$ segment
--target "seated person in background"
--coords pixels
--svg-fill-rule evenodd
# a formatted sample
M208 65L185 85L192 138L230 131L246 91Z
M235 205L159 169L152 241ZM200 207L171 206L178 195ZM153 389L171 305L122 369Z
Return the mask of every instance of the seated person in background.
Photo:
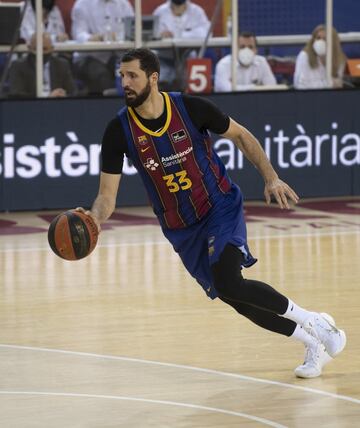
M68 35L66 33L63 19L60 10L55 4L55 0L42 0L43 12L43 20L44 30L49 34L50 34L53 42L63 42L69 39ZM36 30L35 1L36 0L32 0L27 3L25 12L20 31L20 35L28 44L32 36Z
M178 38L187 39L191 38L204 39L210 27L210 22L203 8L193 3L189 0L169 0L160 5L154 10L153 15L159 17L159 25L158 29L161 39L172 38ZM160 61L161 67L160 83L167 82L170 86L174 80L180 80L185 76L177 76L173 49L162 49L157 52ZM183 64L176 64L180 69L184 69ZM174 85L181 84L180 81Z
M204 38L206 35L210 25L210 23L204 10L199 6L193 3L189 0L168 0L165 4L160 5L154 10L153 15L159 17L159 33L161 38Z
M238 42L237 75L236 90L250 90L255 88L260 85L276 85L276 80L267 61L263 56L257 55L257 44L255 35L250 32L243 32L239 34ZM227 92L232 91L231 53L221 59L216 65L215 73L214 92Z
M343 78L346 61L346 56L342 50L339 38L335 29L332 30L332 78L330 85L326 77L326 31L324 25L319 25L314 30L311 38L299 54L296 61L294 77L294 87L297 89L305 89L338 88L343 86Z
M43 78L43 97L64 97L68 95L75 95L76 91L76 86L72 75L70 66L68 60L52 55L53 47L50 35L47 33L43 33L43 59L44 63ZM28 54L12 63L9 72L9 97L36 97L36 34L34 33L30 41Z
M115 41L122 40L124 36L122 31L123 25L122 18L129 16L134 16L134 9L128 0L77 0L72 10L72 31L73 37L76 41L81 43L90 42ZM113 52L107 51L100 52L82 53L74 57L74 67L78 78L85 82L89 94L102 94L104 90L115 87L115 66L117 59Z

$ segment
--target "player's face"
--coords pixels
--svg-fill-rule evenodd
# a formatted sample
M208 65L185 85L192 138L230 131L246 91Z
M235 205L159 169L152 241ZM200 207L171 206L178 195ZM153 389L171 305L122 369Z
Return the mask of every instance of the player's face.
M125 100L126 104L131 107L139 107L148 97L151 91L150 79L142 69L141 71L139 59L134 61L123 63L120 66L119 72L122 79L122 86L124 90Z

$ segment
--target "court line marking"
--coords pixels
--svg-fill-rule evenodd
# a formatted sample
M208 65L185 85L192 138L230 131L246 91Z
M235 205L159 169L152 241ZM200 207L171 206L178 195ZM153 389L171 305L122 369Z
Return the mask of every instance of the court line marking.
M360 233L357 229L346 231L336 231L320 233L300 233L296 234L280 235L269 235L255 236L248 238L248 242L261 240L272 239L307 238L309 237L314 238L331 236L346 235L359 235ZM96 246L99 248L108 248L130 246L136 246L143 245L147 246L158 245L163 245L168 244L171 248L171 244L164 238L164 240L154 241L124 242L105 244L101 244L101 243ZM43 251L49 251L50 247L47 246L43 247L6 248L0 249L0 253L13 252Z
M275 385L281 387L303 391L345 401L346 401L360 405L360 399L311 388L302 386L289 384L284 382L275 381L259 378L228 372L219 371L217 370L172 363L168 363L150 360L100 354L65 350L50 348L44 348L18 345L0 344L0 348L9 348L23 350L28 350L38 352L60 353L62 354L82 356L114 360L125 361L144 364L163 366L195 371L212 374L220 376L229 377L260 383Z
M164 400L159 400L121 396L89 394L71 393L51 392L21 391L0 391L0 395L32 395L66 397L89 398L101 399L120 400L127 401L144 402L153 404L157 404L181 407L210 411L211 412L220 413L228 415L236 416L262 423L275 428L288 428L285 426L267 419L244 413L212 407L188 403L177 402Z

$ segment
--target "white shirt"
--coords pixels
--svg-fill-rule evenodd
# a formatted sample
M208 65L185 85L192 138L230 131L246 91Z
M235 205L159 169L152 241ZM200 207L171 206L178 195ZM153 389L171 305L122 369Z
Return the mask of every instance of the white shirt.
M50 68L50 64L48 60L43 66L43 97L47 97L50 95L51 91L51 85Z
M122 18L129 16L134 16L134 9L128 0L77 0L72 10L72 33L73 37L77 42L84 43L94 34L99 34L105 36L106 31L119 32L119 25L122 25ZM99 52L90 54L103 62L107 62L111 55L111 52Z
M186 9L184 13L180 16L175 16L171 9L170 1L167 2L159 6L154 10L153 15L159 17L159 26L158 30L160 35L165 31L169 31L173 33L175 38L204 38L209 30L210 23L204 10L199 6L187 0Z
M237 77L236 90L249 90L259 85L276 85L276 80L266 59L262 56L256 55L253 62L250 66L245 67L237 60ZM231 68L231 54L220 59L215 67L214 90L216 92L228 92L232 91Z
M328 88L333 87L333 83L329 84L327 80L326 73L326 68L325 66L318 57L318 64L316 68L312 68L310 67L308 55L306 51L302 50L298 55L296 61L294 76L294 87L297 89L317 89ZM339 68L338 77L342 79L344 72L344 65Z
M50 12L48 16L48 22L44 30L49 33L53 42L55 42L58 34L65 33L65 28L63 18L59 9L57 6L54 6ZM26 8L20 31L20 35L26 42L30 42L31 36L36 32L36 19L34 11L29 1Z

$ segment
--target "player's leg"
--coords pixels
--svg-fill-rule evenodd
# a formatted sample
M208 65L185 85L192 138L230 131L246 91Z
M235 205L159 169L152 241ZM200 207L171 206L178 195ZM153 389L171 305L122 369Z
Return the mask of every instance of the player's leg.
M243 279L240 267L242 265L243 257L242 253L237 247L227 244L220 256L218 261L211 266L214 281L214 285L220 297L232 302L243 303L280 315L285 318L294 322L303 328L322 343L325 347L330 356L334 357L343 350L346 342L345 334L342 330L338 330L330 319L325 317L318 313L305 310L267 284L259 281Z
M237 312L250 320L257 325L265 329L281 334L301 343L305 345L305 354L304 363L295 369L296 376L306 378L313 378L321 375L323 367L332 360L326 351L322 343L307 332L304 328L293 321L280 316L274 313L243 303L236 302L220 297L221 300L234 308Z
M293 334L297 326L297 324L293 321L282 317L273 312L267 311L254 306L252 306L246 303L238 302L230 300L225 297L219 297L222 301L231 306L240 314L244 316L257 325L261 327L270 331L278 333L289 337ZM311 337L307 332L306 335Z

